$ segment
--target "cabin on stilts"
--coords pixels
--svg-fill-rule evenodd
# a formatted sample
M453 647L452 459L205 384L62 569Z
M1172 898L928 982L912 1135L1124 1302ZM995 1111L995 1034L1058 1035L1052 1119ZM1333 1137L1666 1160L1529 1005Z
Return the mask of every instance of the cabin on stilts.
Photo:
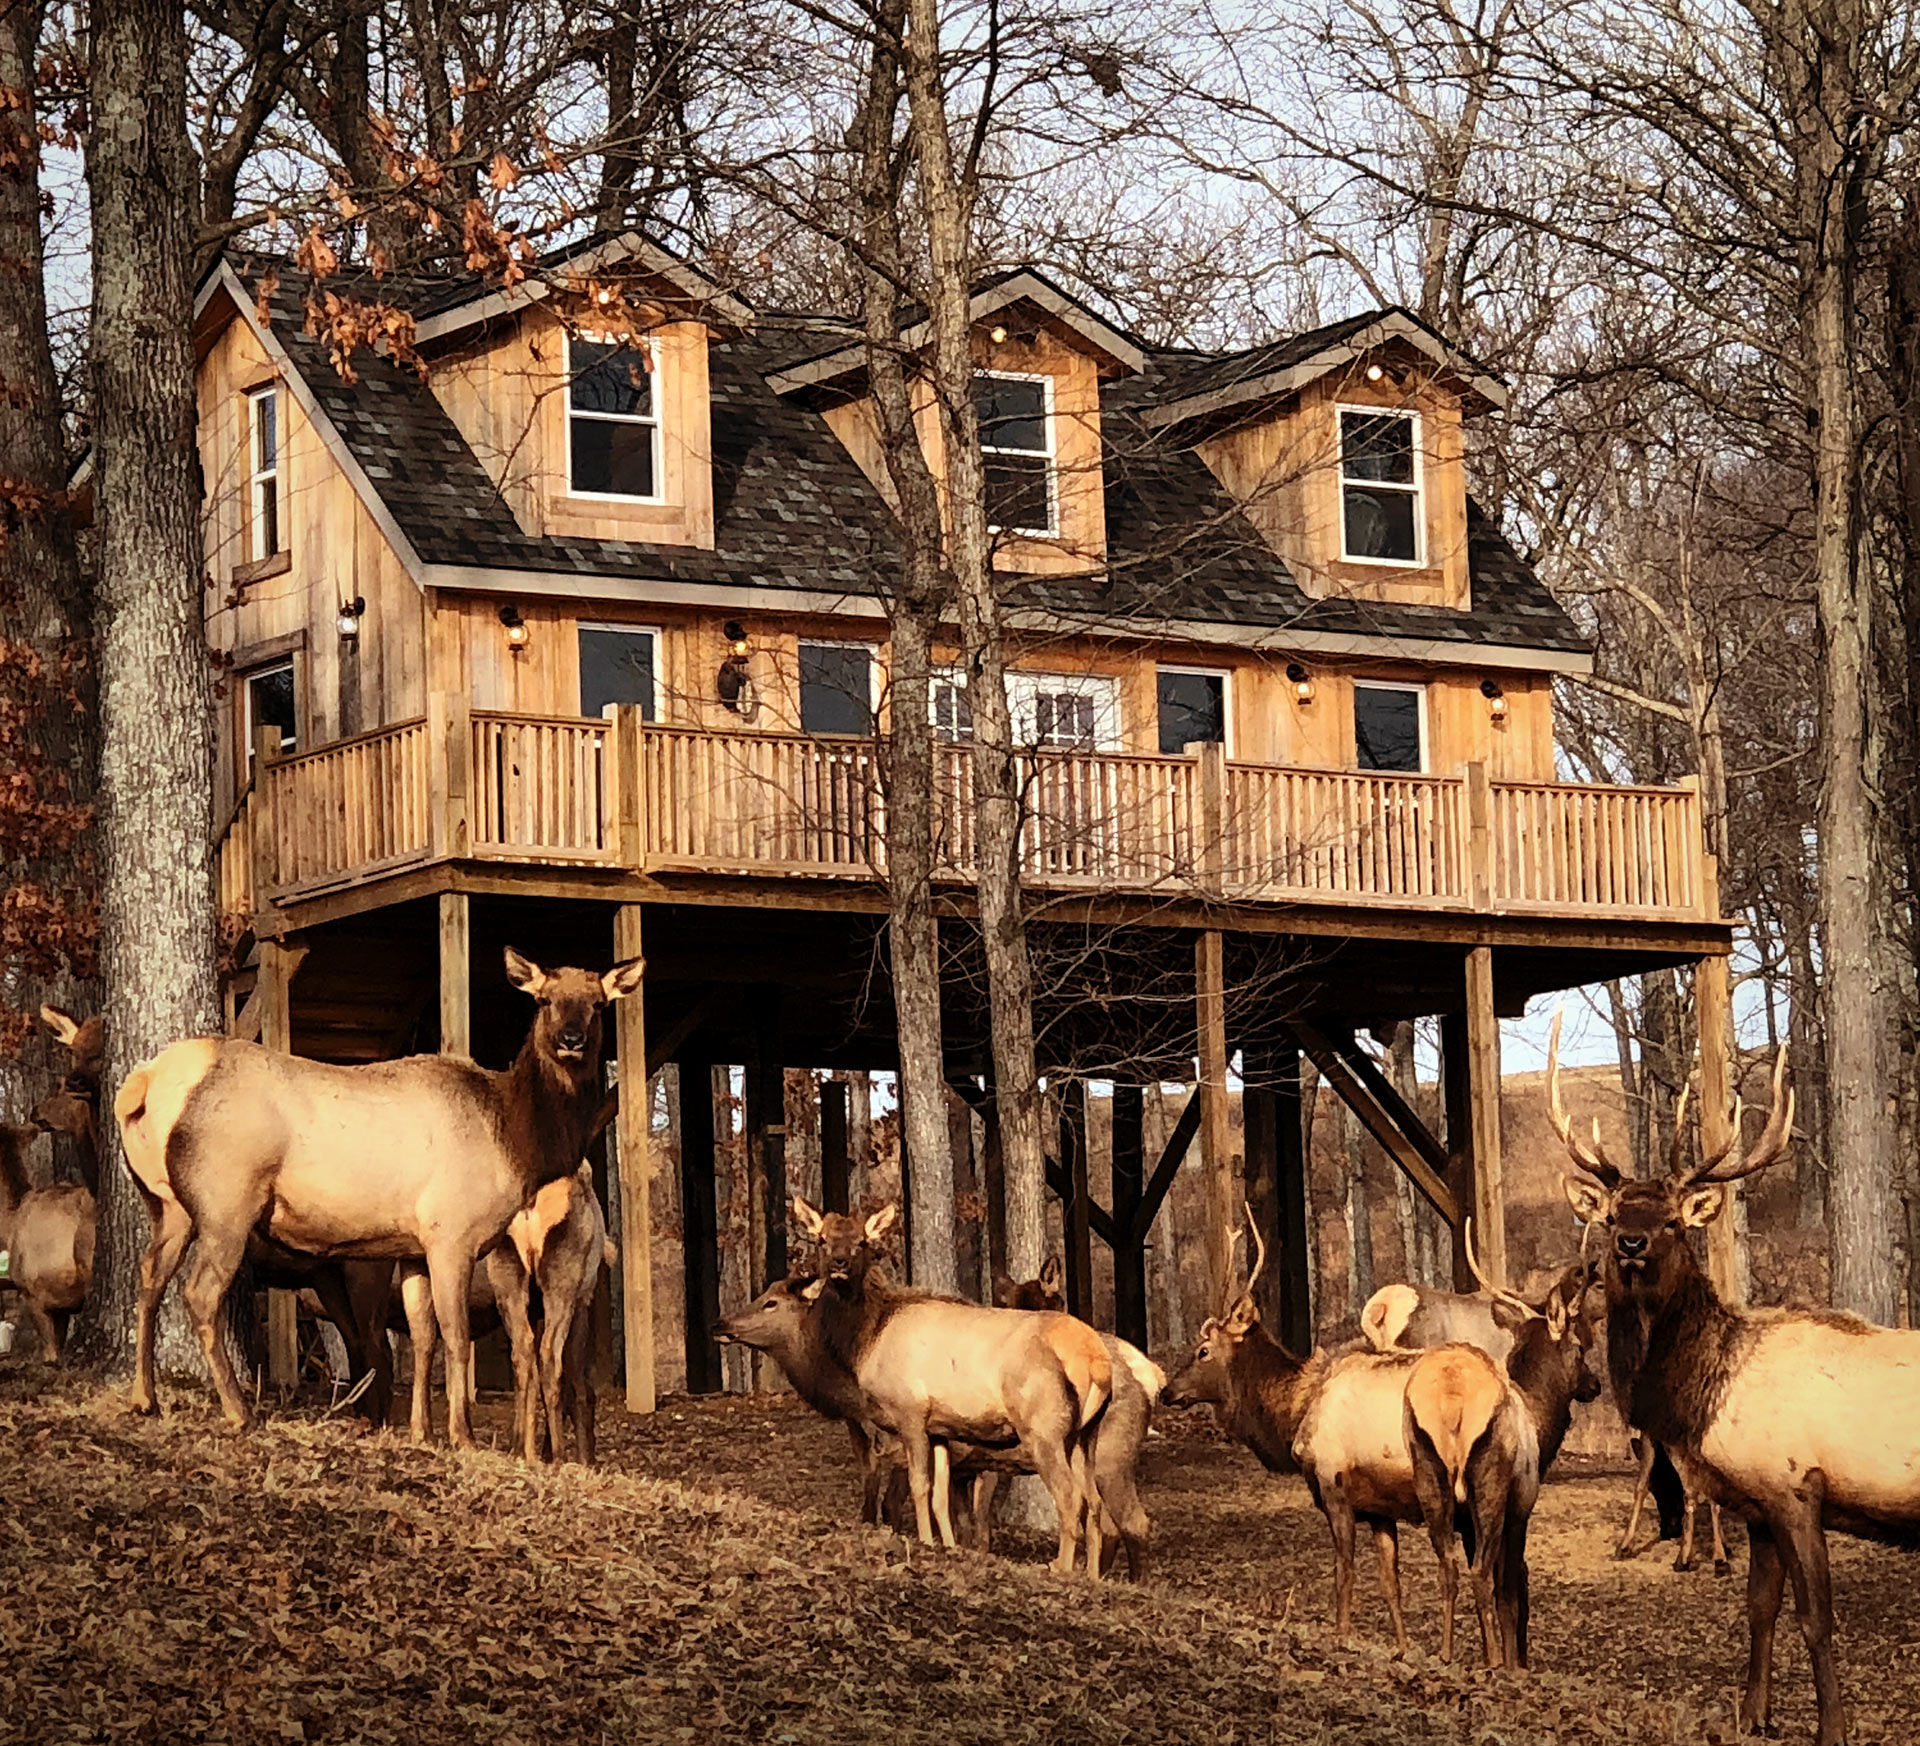
M670 1061L703 1092L715 1063L745 1067L756 1196L754 1274L785 1267L782 1069L892 1070L897 1052L885 967L889 643L881 596L901 549L858 330L830 317L765 312L637 234L546 260L519 282L338 274L319 285L287 263L223 258L202 285L197 325L209 644L220 675L218 869L232 1030L307 1055L356 1062L432 1047L503 1062L528 1019L503 980L501 946L586 965L645 954L645 992L615 1009L623 1101L616 1126L627 1400L654 1403L653 1246L682 1244L688 1385L715 1387L719 1264L711 1099L682 1097L679 1231L651 1231L648 1080ZM1071 1095L1052 1182L1064 1201L1070 1293L1087 1306L1093 1243L1112 1247L1118 1331L1146 1341L1144 1249L1174 1174L1192 1153L1220 1215L1211 1278L1227 1267L1229 1081L1245 1085L1245 1182L1274 1254L1274 1316L1290 1345L1311 1341L1300 1082L1306 1057L1452 1228L1472 1213L1489 1270L1504 1273L1498 1022L1541 993L1728 953L1695 786L1614 788L1557 781L1552 682L1589 669L1588 643L1468 491L1463 425L1505 403L1501 379L1404 309L1381 309L1251 350L1213 355L1146 347L1036 271L986 279L973 299L980 408L1026 801L1020 854L1038 969L1042 1070L1059 1082L1112 1081L1113 1191L1103 1207L1087 1191L1084 1101ZM969 720L959 673L934 677L947 1062L955 1089L987 1115L979 1180L993 1199L990 1051L974 915ZM1437 1134L1386 1080L1358 1034L1433 1014L1442 1020L1446 1122ZM846 1196L844 1086L824 1088L825 1197ZM1148 1155L1141 1086L1198 1085L1165 1142ZM940 475L938 428L923 385L921 439Z

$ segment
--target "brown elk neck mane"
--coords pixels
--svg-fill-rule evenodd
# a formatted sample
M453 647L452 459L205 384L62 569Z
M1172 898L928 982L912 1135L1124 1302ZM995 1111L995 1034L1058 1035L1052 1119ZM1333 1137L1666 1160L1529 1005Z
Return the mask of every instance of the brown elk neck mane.
M1231 1388L1227 1428L1248 1446L1270 1472L1294 1471L1292 1442L1307 1400L1331 1360L1325 1352L1317 1352L1304 1361L1293 1356L1256 1321L1237 1344L1228 1369Z
M576 1068L548 1059L537 1045L537 1025L529 1033L511 1067L504 1074L491 1074L509 1127L510 1154L522 1164L531 1189L575 1173L590 1143L602 1100L600 1049L592 1047Z
M906 1304L928 1302L968 1303L972 1301L947 1294L936 1294L896 1282L881 1269L869 1268L856 1280L849 1280L842 1286L828 1279L818 1300L813 1324L823 1353L851 1377L872 1340L891 1314Z
M1711 1424L1752 1338L1750 1319L1724 1305L1688 1249L1676 1245L1678 1276L1656 1308L1644 1308L1626 1293L1613 1294L1608 1321L1610 1360L1617 1335L1628 1358L1637 1355L1625 1397L1629 1421L1661 1443L1684 1448L1696 1444ZM1616 1369L1614 1379L1617 1391L1623 1379Z
M1558 1373L1561 1360L1552 1349L1553 1343L1545 1321L1536 1319L1522 1330L1506 1362L1509 1379L1524 1398L1536 1427L1541 1473L1553 1463L1572 1422L1572 1400ZM1571 1327L1564 1338L1576 1338Z

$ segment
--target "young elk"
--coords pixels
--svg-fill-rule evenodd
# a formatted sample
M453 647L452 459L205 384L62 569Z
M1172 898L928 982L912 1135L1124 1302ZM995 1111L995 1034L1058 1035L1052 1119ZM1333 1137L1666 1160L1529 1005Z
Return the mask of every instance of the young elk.
M598 976L577 968L547 972L509 948L508 979L539 1003L529 1036L510 1070L495 1073L456 1057L430 1056L359 1066L339 1066L282 1054L238 1040L196 1039L176 1043L128 1076L114 1103L129 1163L155 1223L142 1265L134 1404L146 1412L155 1406L152 1342L154 1312L190 1241L198 1239L184 1296L229 1423L244 1428L249 1414L217 1330L217 1312L257 1224L276 1242L313 1256L424 1257L447 1354L450 1440L470 1447L468 1285L476 1257L496 1243L540 1187L575 1173L601 1104L601 1048L605 1006L640 987L638 959Z
M1729 1146L1660 1180L1631 1180L1607 1158L1596 1131L1590 1144L1577 1138L1558 1103L1556 1022L1549 1055L1549 1100L1555 1124L1579 1171L1564 1180L1575 1214L1602 1234L1610 1342L1617 1327L1637 1355L1629 1417L1671 1451L1684 1479L1748 1520L1750 1554L1748 1587L1749 1661L1739 1720L1756 1733L1769 1723L1773 1639L1784 1587L1790 1579L1817 1686L1817 1746L1841 1746L1846 1726L1833 1645L1833 1615L1826 1536L1829 1530L1907 1545L1920 1535L1920 1332L1891 1330L1822 1308L1746 1311L1721 1302L1685 1237L1724 1213L1728 1184L1758 1172L1784 1155L1794 1114L1783 1049L1775 1067L1771 1115L1752 1150L1742 1155L1737 1104Z
M1528 1666L1529 1586L1525 1540L1541 1481L1571 1426L1571 1402L1597 1399L1601 1385L1585 1359L1592 1335L1583 1308L1587 1275L1581 1269L1554 1285L1542 1310L1486 1281L1473 1252L1470 1220L1465 1235L1468 1264L1514 1336L1504 1368L1476 1345L1450 1342L1422 1353L1406 1380L1402 1429L1414 1471L1416 1493L1439 1562L1442 1594L1442 1659L1451 1661L1457 1581L1453 1555L1457 1515L1470 1527L1471 1575L1488 1666Z
M891 1205L864 1221L818 1212L796 1196L795 1216L818 1247L821 1288L818 1299L819 1331L827 1353L853 1376L862 1395L864 1421L898 1436L904 1449L920 1539L931 1545L936 1518L944 1544L956 1545L947 1496L948 1442L954 1439L996 1447L1019 1441L1053 1498L1060 1521L1056 1571L1072 1572L1084 1531L1089 1576L1099 1576L1103 1529L1091 1458L1094 1432L1113 1392L1113 1364L1097 1333L1071 1316L990 1308L896 1288L872 1269L880 1243L898 1215Z

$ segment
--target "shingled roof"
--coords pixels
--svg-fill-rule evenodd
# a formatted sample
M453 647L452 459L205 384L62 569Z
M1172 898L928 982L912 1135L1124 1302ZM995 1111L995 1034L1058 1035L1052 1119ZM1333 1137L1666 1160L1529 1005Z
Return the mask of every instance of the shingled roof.
M418 562L443 573L472 572L475 587L508 573L552 578L553 592L591 594L596 581L705 584L871 597L902 557L897 524L886 503L817 411L768 384L795 356L819 351L819 335L780 321L718 339L709 348L716 548L527 534L434 394L413 371L368 353L354 356L352 384L334 369L324 343L304 332L306 281L282 264L272 274L235 270L249 303L262 291L271 335ZM1233 359L1144 352L1142 373L1103 389L1108 567L1096 575L1029 577L1014 589L1022 604L1072 619L1188 624L1577 653L1589 645L1480 507L1469 504L1470 611L1309 597L1198 456L1149 420L1156 408L1227 379L1246 359L1304 356L1379 319L1378 312ZM446 308L444 285L419 286L422 305Z

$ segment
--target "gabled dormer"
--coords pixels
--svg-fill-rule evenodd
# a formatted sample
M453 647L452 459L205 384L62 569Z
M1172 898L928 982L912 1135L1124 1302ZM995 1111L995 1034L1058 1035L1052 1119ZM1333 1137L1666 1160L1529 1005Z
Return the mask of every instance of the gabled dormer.
M1191 447L1227 489L1307 595L1468 610L1472 605L1463 420L1506 403L1506 388L1498 378L1403 309L1358 316L1269 346L1189 368L1143 417L1148 427Z
M1021 268L983 282L971 299L975 402L981 428L988 520L995 539L995 567L1014 573L1051 574L1095 570L1106 562L1101 386L1138 372L1145 361L1136 343L1035 271ZM768 379L775 391L818 409L873 483L892 502L892 490L868 382L865 338L846 332L828 348L789 364ZM945 498L944 446L931 386L921 377L913 385L920 442ZM899 343L908 354L923 354L931 343L930 323L917 313L903 326Z

